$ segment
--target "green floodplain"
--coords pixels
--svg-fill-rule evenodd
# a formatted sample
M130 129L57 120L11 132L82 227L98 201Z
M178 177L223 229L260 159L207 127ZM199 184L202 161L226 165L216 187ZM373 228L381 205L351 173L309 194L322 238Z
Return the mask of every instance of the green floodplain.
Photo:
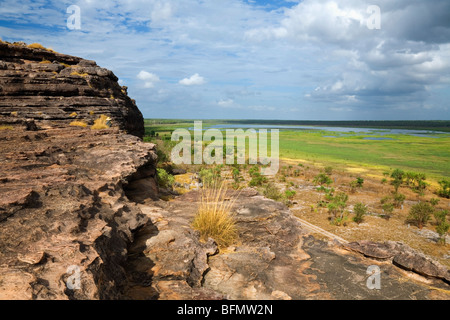
M238 129L241 125L243 130L250 128L259 129L267 128L269 132L273 128L280 128L280 156L282 160L298 162L304 161L318 165L330 165L343 169L351 169L369 174L378 175L396 168L404 170L425 173L428 180L437 180L450 177L450 121L298 121L233 120L202 120L204 130L211 127ZM169 140L173 131L179 128L189 129L193 135L194 120L145 119L146 133L145 141L163 140ZM405 133L405 130L415 130L417 134ZM292 128L292 126L306 126L299 128Z

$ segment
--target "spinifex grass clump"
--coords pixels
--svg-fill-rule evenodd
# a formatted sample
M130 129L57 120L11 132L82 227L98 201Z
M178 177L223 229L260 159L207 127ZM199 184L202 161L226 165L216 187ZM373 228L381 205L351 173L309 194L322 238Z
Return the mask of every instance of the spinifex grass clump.
M74 121L70 123L70 126L74 126L86 128L88 125L88 124L82 121Z
M213 183L202 189L200 205L199 204L198 212L193 221L193 228L199 231L201 236L201 239L205 241L209 238L213 238L220 248L228 247L237 240L238 235L233 214L232 213L232 208L237 197L227 197L227 187L224 182L215 181L217 182Z
M108 129L109 128L108 123L108 117L105 115L101 115L100 118L96 119L93 126L91 126L91 129L96 130Z

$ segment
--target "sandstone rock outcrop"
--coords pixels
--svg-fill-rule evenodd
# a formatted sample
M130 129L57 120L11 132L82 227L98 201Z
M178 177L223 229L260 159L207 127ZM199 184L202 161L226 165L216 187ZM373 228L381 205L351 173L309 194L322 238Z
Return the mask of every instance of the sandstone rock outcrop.
M116 129L100 131L78 128L57 128L28 132L25 126L16 125L9 129L0 131L1 164L0 181L0 276L0 299L114 299L120 297L120 290L125 284L126 274L122 265L127 261L127 246L133 239L133 232L149 220L127 198L122 188L141 167L148 167L148 163L155 163L156 156L153 144L143 144L137 137L122 134ZM83 290L68 290L67 281L70 276L70 266L78 267ZM154 181L154 173L146 178Z
M21 119L34 119L38 124L57 119L61 126L65 126L74 121L83 121L90 125L102 114L109 116L112 120L112 125L124 130L131 134L142 137L144 133L143 118L134 101L128 97L126 87L122 87L117 83L118 79L112 71L97 66L96 62L68 55L62 54L40 47L29 47L24 44L12 44L0 41L0 115L17 117ZM56 125L54 121L52 126Z

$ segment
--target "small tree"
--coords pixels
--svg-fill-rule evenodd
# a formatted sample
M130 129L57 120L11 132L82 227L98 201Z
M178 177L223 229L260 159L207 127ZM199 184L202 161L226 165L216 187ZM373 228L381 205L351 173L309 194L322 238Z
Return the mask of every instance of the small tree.
M443 197L449 199L450 197L450 180L446 179L442 179L444 180L439 181L440 188L437 192L437 194L441 197Z
M393 197L393 204L395 208L400 208L404 202L405 198L406 199L405 195L404 195L400 193L395 193Z
M434 212L434 216L437 224L436 229L436 231L439 235L439 242L443 244L447 243L446 242L446 235L449 229L450 229L450 225L447 221L448 210L441 210L439 211Z
M331 201L327 206L331 215L332 215L332 223L336 224L338 225L342 223L344 216L345 207L346 207L348 199L348 195L347 194L343 192L339 192L333 197L331 197Z
M408 219L413 222L421 229L425 226L430 219L431 215L434 211L433 207L430 203L426 202L419 202L411 207Z
M404 171L403 171L399 169L395 169L391 174L391 183L394 187L395 193L399 192L398 191L398 188L402 185L405 175Z
M354 205L354 210L355 216L353 219L353 221L359 224L360 223L363 221L363 217L367 214L367 210L368 210L367 206L360 202Z
M382 205L383 212L384 210L385 216L388 220L392 214L394 209L394 205L390 202L387 202Z
M364 179L360 177L357 177L356 179L356 183L359 188L362 188L364 183Z

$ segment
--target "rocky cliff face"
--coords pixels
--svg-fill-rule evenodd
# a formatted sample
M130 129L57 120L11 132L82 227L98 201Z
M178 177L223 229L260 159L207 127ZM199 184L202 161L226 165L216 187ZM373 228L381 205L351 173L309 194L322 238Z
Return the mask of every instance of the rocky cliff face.
M148 223L148 219L126 196L123 187L138 179L147 181L148 194L156 195L155 170L156 154L153 145L143 143L139 137L144 134L143 119L135 104L126 94L126 89L119 86L115 75L110 71L97 66L95 62L57 53L41 48L30 48L23 44L12 44L1 42L0 47L0 233L0 299L117 299L128 281L123 266L127 259L128 246L133 240L133 232ZM81 121L91 125L101 114L112 118L112 127L104 130L69 126L72 121Z
M142 137L144 133L143 118L134 101L128 97L126 87L121 87L117 82L117 77L109 70L97 66L96 62L54 52L39 46L30 47L20 43L12 44L0 41L0 115L31 119L44 124L50 120L57 120L62 127L76 120L86 122L89 126L102 114L109 116L112 120L112 124L138 137ZM53 127L57 124L53 122Z

